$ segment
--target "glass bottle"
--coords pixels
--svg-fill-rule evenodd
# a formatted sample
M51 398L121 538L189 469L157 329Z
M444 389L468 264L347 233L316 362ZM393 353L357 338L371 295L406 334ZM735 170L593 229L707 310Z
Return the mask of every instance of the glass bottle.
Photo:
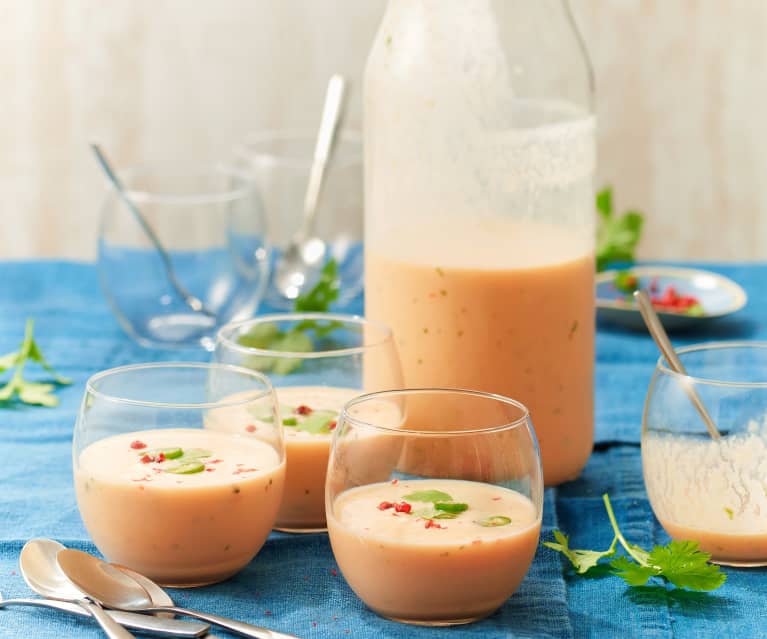
M589 61L567 4L558 0L390 0L369 56L364 77L366 316L389 324L398 340L407 387L449 386L494 392L515 398L529 406L540 444L546 485L554 485L578 476L593 446L594 288L594 215L595 121L592 113L593 83Z

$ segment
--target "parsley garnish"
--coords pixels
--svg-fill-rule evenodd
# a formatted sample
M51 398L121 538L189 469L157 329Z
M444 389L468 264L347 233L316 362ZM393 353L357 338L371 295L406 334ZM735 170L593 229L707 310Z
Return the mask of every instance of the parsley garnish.
M630 210L617 217L613 213L612 188L608 186L596 195L596 206L600 220L597 231L596 254L596 267L598 272L604 270L609 263L615 261L633 261L635 249L640 239L644 218L643 214L637 211Z
M612 574L620 577L631 586L643 586L653 577L661 578L678 588L686 588L691 590L708 591L719 588L727 578L718 565L709 564L710 554L700 550L698 542L692 541L672 541L664 546L656 546L649 552L627 541L617 523L608 495L604 494L603 499L615 537L610 547L604 551L577 550L569 548L568 537L558 530L554 531L556 542L544 542L544 545L565 555L579 574L584 574L597 565L600 559L614 556L617 542L626 553L609 561Z
M22 403L52 407L58 405L59 401L57 397L53 395L56 385L67 385L72 383L70 379L58 375L44 357L39 347L33 338L33 331L34 323L32 319L26 321L25 334L19 350L0 356L0 373L10 369L14 369L13 374L8 382L0 388L0 405L10 401L16 396ZM29 360L36 363L52 376L54 384L31 382L24 379L23 375L25 366Z

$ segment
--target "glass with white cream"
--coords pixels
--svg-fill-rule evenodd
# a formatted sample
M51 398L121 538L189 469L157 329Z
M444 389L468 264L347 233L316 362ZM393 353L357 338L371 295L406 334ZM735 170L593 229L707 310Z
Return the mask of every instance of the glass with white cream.
M716 563L743 567L767 565L767 343L721 342L683 348L676 351L688 374L682 375L671 370L663 358L659 359L648 392L644 410L641 442L643 473L649 499L656 516L667 533L674 539L697 541ZM717 426L719 438L712 437L689 396L692 388Z
M80 513L87 530L100 552L111 562L122 564L167 586L190 587L216 582L231 576L252 560L264 543L274 523L283 492L285 463L282 429L277 418L276 398L267 378L252 370L221 364L157 363L125 366L98 373L88 380L73 437L73 462L75 490ZM252 434L243 427L255 414L275 416L269 427Z
M542 516L543 483L540 456L527 409L520 403L501 396L474 391L446 389L415 389L366 394L346 404L334 435L327 475L326 493L329 535L335 558L350 587L372 610L387 618L408 623L437 626L468 623L493 613L516 591L528 571L538 544Z
M275 523L278 530L300 533L324 531L326 527L324 485L332 435L337 426L339 414L345 403L362 393L401 387L402 377L398 354L391 332L386 326L354 316L335 314L294 313L261 316L255 319L228 325L220 330L217 336L214 360L256 369L268 375L275 389L279 404L280 419L285 435L287 473L283 500ZM271 427L271 414L255 415L245 427L255 433Z

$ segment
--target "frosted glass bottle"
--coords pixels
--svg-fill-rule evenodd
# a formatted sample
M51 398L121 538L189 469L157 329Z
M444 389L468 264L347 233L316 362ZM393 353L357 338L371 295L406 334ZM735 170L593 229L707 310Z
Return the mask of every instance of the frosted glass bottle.
M578 476L593 447L594 287L594 210L595 124L592 112L592 77L585 50L566 4L557 0L390 0L368 59L364 79L366 316L389 323L398 338L406 385L460 387L500 393L522 401L529 408L540 443L546 485L553 485Z

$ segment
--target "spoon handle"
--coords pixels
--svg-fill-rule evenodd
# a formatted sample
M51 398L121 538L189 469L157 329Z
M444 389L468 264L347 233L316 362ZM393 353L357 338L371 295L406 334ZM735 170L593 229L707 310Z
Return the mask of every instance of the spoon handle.
M346 84L345 77L335 74L329 81L319 130L304 203L304 219L299 232L299 240L303 240L310 234L313 227L317 205L324 181L325 171L335 146L339 124L342 118Z
M101 627L105 634L110 639L135 639L135 636L118 623L111 617L98 605L86 599L76 602L83 608L88 611Z
M120 624L133 629L156 635L180 637L198 637L206 634L210 626L201 622L161 618L148 615L111 610L106 612ZM57 610L82 617L91 616L88 611L74 603L45 599L17 598L13 599L0 600L0 608L13 605L41 607Z
M678 357L662 324L652 305L651 300L643 290L638 290L633 294L640 312L652 337L672 370L682 375L687 375L685 368ZM702 419L712 439L719 440L720 434L714 422L692 384L685 379L682 383L682 387Z
M174 606L151 607L142 608L142 611L151 612L169 612L181 615L190 616L225 629L229 631L251 639L301 639L294 635L270 630L266 628L253 625L217 615Z

